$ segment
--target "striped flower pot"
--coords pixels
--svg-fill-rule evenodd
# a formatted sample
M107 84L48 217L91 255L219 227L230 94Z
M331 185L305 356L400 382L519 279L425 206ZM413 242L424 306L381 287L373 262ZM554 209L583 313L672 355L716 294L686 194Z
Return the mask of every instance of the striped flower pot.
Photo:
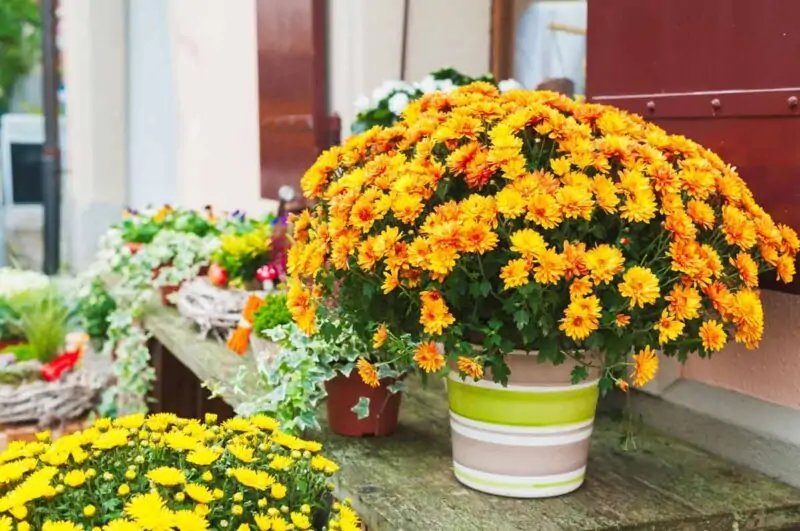
M571 384L571 373L574 363L567 363L557 366L547 363L538 363L535 353L527 354L520 352L509 355L506 359L511 371L507 387L491 382L491 374L476 382L470 379L462 380L456 371L451 372L447 387L449 401L454 470L456 478L466 486L485 493L518 498L541 498L562 495L575 490L583 483L588 457L589 445L599 393L597 373L592 373L589 379L576 385Z

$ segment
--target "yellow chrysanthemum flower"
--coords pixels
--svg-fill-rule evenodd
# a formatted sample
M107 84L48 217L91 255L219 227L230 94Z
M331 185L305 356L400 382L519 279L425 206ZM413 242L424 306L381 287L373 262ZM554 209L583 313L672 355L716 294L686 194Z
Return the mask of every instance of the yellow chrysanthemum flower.
M206 504L210 503L215 499L210 489L202 485L193 483L189 483L184 488L186 494L195 501L199 503Z
M186 482L186 478L183 471L174 467L158 467L147 472L146 477L157 485L170 487L182 484Z
M82 485L86 482L86 476L83 470L72 470L65 475L63 480L65 485L72 487L78 487Z
M84 531L83 527L77 524L67 521L63 520L57 521L46 520L42 527L42 531Z
M181 510L174 513L172 517L172 524L179 531L204 531L208 529L210 525L205 516L189 510Z
M257 459L254 456L254 449L250 447L243 444L231 444L227 446L227 451L231 453L236 459L244 463L248 464L253 462Z
M171 529L174 515L171 511L167 509L164 501L157 492L152 491L145 494L140 494L133 497L125 506L124 511L132 520L142 528L154 531L167 531Z

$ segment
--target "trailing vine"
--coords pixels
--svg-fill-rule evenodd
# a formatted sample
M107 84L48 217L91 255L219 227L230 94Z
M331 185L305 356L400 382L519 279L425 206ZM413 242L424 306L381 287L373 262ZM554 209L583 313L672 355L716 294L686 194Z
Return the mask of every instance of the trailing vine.
M116 306L107 318L108 327L101 352L114 359L113 369L117 381L104 394L100 407L100 415L123 415L147 411L147 398L156 375L150 363L150 354L147 344L151 336L143 325L144 314L154 302L157 288L176 285L197 276L218 244L218 240L214 235L202 236L163 229L146 245L135 252L126 247L120 231L112 228L104 237L95 263L88 276L89 283L101 278Z

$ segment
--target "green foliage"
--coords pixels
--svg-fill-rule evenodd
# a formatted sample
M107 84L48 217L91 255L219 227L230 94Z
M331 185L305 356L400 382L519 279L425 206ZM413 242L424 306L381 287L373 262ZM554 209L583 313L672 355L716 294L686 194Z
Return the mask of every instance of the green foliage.
M240 288L255 286L256 280L255 276L258 269L271 261L272 255L271 245L272 241L272 227L270 223L264 222L238 232L227 233L220 236L220 247L212 254L212 261L223 268L227 272L229 285Z
M22 338L22 333L16 324L16 317L12 310L8 305L7 301L0 297L0 340L12 340Z
M36 0L1 0L0 5L0 114L7 112L10 102L12 90L19 79L27 74L37 62L39 55L41 35L40 31L41 27L38 6Z
M108 291L100 278L93 278L86 290L82 293L78 301L77 310L78 316L85 331L94 340L103 341L107 340L109 325L108 317L116 310L117 305L115 300Z
M67 325L70 314L70 310L64 299L55 286L49 286L45 288L23 292L10 297L7 302L9 307L13 313L16 324L21 331L27 342L34 357L43 363L49 362L59 354L67 333Z
M10 345L0 350L0 354L6 354L10 353L14 354L17 362L29 360L36 359L35 353L29 344L22 344Z
M287 305L287 296L281 293L267 295L264 300L264 304L255 312L253 324L253 331L260 337L266 337L266 331L275 327L286 325L292 322L292 318Z

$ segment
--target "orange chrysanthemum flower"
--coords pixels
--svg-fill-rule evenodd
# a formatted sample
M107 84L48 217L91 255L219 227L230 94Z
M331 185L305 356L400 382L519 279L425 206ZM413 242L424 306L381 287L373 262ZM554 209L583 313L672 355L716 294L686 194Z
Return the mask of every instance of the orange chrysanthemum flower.
M676 319L684 321L698 318L702 303L700 294L694 287L688 286L676 285L665 298L670 304L669 309Z
M620 313L615 316L615 325L620 328L624 328L630 324L631 319L630 315L622 314Z
M524 258L532 258L545 251L546 247L545 241L541 234L532 229L523 229L512 234L510 239L511 243L511 251L521 254Z
M646 346L644 349L633 355L634 365L632 377L634 386L641 388L653 379L658 369L659 364L657 354L650 346Z
M371 387L376 388L380 386L380 381L377 370L370 362L363 358L359 358L356 364L359 375L364 383Z
M699 334L704 349L709 352L716 352L721 350L725 345L727 341L727 336L723 327L720 323L715 320L710 320L702 323L700 327Z
M476 359L462 356L457 359L457 365L460 372L476 380L481 379L484 372L483 367Z
M586 339L592 332L598 329L602 311L599 298L593 295L585 297L582 297L572 300L564 313L564 317L561 321L559 328L565 332L567 336L574 340L579 341Z
M663 344L678 338L683 331L685 324L674 316L669 309L666 309L662 312L661 317L654 327L655 330L659 332L659 344Z
M414 356L414 360L417 364L424 372L429 373L437 372L443 368L445 364L445 358L440 352L436 344L430 340L419 345L415 351Z
M614 276L622 271L624 262L624 258L620 250L607 244L601 244L586 253L585 262L591 278L595 284L608 283L612 280Z
M381 324L373 335L373 345L372 345L374 349L380 349L386 342L389 336L388 329L386 324Z
M745 286L753 288L758 286L758 265L752 256L744 252L739 252L735 258L731 257L730 262L738 271L741 278Z
M500 278L504 281L505 289L509 289L521 286L527 284L529 281L529 276L530 266L526 260L522 259L515 259L510 261L501 269Z
M639 266L634 266L627 271L623 276L623 282L618 285L620 294L629 299L630 307L643 307L648 304L653 304L658 298L660 292L658 280L656 276L650 269Z

